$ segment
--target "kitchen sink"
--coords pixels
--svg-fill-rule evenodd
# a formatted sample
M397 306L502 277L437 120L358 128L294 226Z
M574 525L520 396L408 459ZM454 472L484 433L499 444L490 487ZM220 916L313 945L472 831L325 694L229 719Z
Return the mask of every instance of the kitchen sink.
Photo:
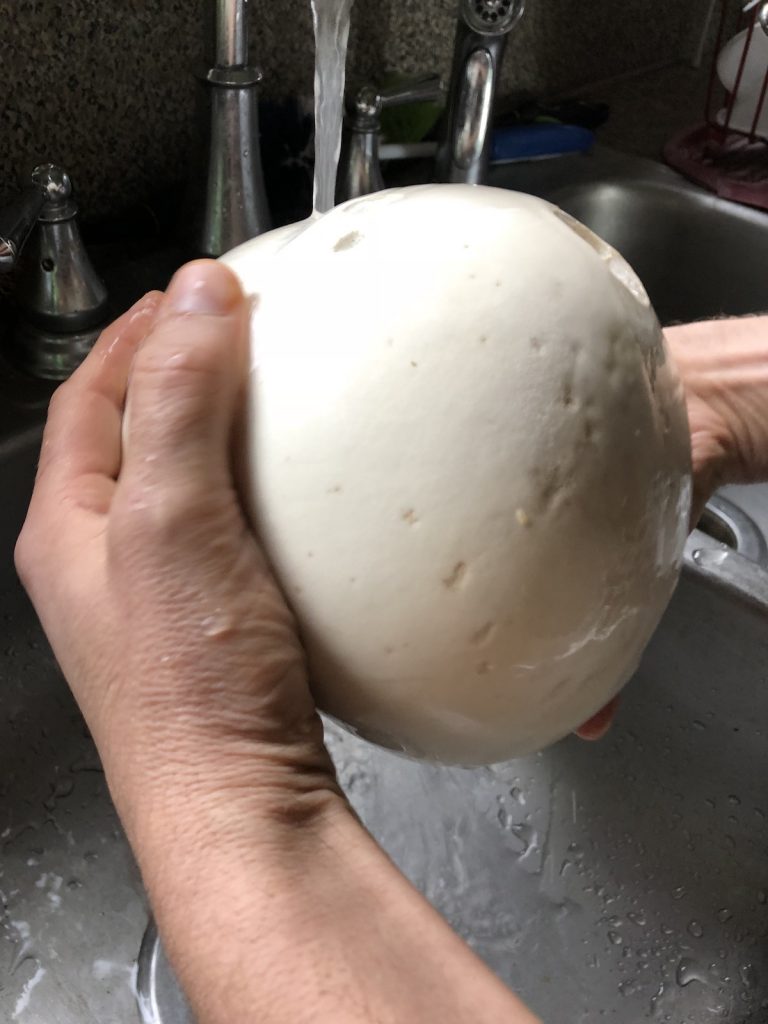
M519 164L496 165L491 171L490 184L537 195L551 201L581 221L621 253L640 277L663 326L723 316L737 316L768 312L768 213L729 202L690 184L672 169L653 161L629 156L598 146L592 153ZM754 519L768 537L768 486L726 487L723 492Z
M536 756L479 771L421 766L365 744L328 721L327 734L342 785L371 831L418 886L487 962L528 1000L547 1024L655 1020L681 1024L721 1019L736 1024L768 1020L768 576L764 536L723 500L689 541L681 584L625 696L617 725L599 745L569 739ZM13 569L12 550L30 495L49 387L26 380L0 364L0 775L0 922L0 1020L25 1024L130 1024L137 1020L137 984L146 1018L179 1024L187 1018L166 966L146 943L138 979L137 958L149 915L140 877L111 804L97 754ZM620 247L641 274L665 321L758 310L766 304L758 272L768 253L768 219L700 194L665 169L603 153L587 164L569 160L493 170L512 188L526 179ZM692 231L684 259L669 255L678 231ZM733 244L732 269L722 278L725 238Z
M550 200L584 223L620 252L638 273L663 326L725 315L739 315L768 311L768 213L730 203L689 184L679 174L660 164L598 148L591 154L523 164L498 165L492 168L490 184L527 192Z

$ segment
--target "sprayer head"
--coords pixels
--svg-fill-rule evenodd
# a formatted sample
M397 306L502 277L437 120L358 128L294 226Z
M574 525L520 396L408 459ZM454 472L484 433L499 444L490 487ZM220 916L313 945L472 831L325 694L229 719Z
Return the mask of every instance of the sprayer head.
M523 14L524 6L524 0L460 0L460 15L470 29L480 34L496 36L509 32Z

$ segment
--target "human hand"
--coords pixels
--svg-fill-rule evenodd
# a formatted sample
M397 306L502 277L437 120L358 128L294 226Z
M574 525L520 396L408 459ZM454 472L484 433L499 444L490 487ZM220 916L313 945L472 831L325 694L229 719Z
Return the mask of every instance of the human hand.
M768 480L768 316L707 321L667 328L664 335L684 385L691 440L693 488L691 528L696 526L707 501L720 486L729 483L750 483ZM619 705L617 697L576 731L582 739L600 739L609 729Z
M417 893L367 834L337 790L308 688L305 667L291 616L239 509L230 457L245 367L248 308L233 275L219 263L196 263L180 270L165 297L150 295L103 334L89 358L52 402L31 509L17 547L17 566L102 756L111 791L141 867L163 939L199 1024L223 1024L257 1015L266 1024L294 1021L324 1022L438 1019L448 1024L505 1020L513 1024L537 1024L536 1020Z
M665 331L667 342L684 384L691 437L694 489L691 525L695 526L706 503L718 487L728 483L754 483L768 479L768 316L716 320L671 327Z
M219 263L199 262L181 269L165 296L150 294L104 333L81 368L58 390L51 404L34 494L16 554L18 570L101 753L113 798L130 835L139 804L157 817L192 799L215 802L229 788L262 814L310 814L337 792L292 618L242 515L234 484L230 454L245 374L249 309L234 275ZM120 443L127 395L126 449Z

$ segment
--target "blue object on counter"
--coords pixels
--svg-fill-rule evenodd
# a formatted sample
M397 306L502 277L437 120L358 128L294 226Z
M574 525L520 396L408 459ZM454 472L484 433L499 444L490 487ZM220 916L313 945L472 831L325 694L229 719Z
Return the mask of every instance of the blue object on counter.
M493 135L491 159L491 163L504 163L544 158L579 152L588 152L593 146L595 139L594 133L588 129L578 126L555 123L537 123L525 125L517 125L496 129Z

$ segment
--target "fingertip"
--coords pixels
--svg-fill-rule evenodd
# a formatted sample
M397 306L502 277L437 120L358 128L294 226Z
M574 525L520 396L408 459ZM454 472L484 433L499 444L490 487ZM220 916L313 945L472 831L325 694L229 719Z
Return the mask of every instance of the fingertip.
M166 294L166 305L170 312L185 314L199 314L217 316L228 316L245 298L238 279L226 265L214 260L196 260L181 267L172 278Z
M618 707L618 697L615 697L591 718L574 731L579 738L588 741L596 741L602 739L609 731L615 718Z

